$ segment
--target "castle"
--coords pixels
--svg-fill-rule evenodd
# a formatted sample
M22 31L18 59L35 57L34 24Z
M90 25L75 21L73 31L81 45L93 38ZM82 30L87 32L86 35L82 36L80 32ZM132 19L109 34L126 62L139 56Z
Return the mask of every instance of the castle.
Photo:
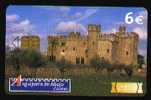
M135 65L137 64L138 44L138 38L139 38L137 34L133 32L128 33L127 31L126 33L126 27L124 26L120 26L118 32L115 33L105 34L101 32L101 26L99 25L89 24L88 27L88 34L85 36L81 36L79 32L72 32L67 36L63 35L57 36L48 36L48 42L47 55L51 61L58 61L62 59L65 59L70 62L74 64L89 64L91 59L92 59L97 56L101 57L107 60L111 63L116 63L128 65L131 64ZM23 47L23 45L25 40L23 37L21 42L22 48L25 48L25 44ZM37 43L38 46L35 46L35 48L38 48L40 47L39 43ZM40 40L35 36L38 39L35 39L35 41L40 42ZM32 41L31 44L36 44L34 41ZM34 48L32 45L30 48ZM27 45L26 48L27 48L29 47ZM28 37L30 36L25 36Z

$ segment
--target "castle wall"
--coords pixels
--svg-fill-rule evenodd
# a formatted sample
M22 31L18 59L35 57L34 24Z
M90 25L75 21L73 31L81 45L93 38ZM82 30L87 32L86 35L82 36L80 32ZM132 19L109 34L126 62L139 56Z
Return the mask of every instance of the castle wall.
M65 46L58 48L58 53L57 54L58 60L64 59L63 58L72 63L75 63L75 58L77 55L77 41L73 40L70 40L66 41L66 42Z
M137 65L138 45L138 38L139 38L137 34L133 32L129 33L130 34L126 33L126 28L124 27L120 27L118 32L115 34L102 34L100 30L100 26L98 25L89 25L88 28L88 35L84 37L81 37L79 32L73 32L68 35L69 36L48 36L48 42L47 55L52 61L52 56L55 61L60 61L61 59L65 59L71 63L74 64L89 64L90 60L99 55L99 57L103 57L111 63L116 63L129 65L130 64ZM23 36L21 39L21 48L24 49L33 49L40 50L40 38L37 36ZM52 45L53 41L55 45L52 46Z
M88 41L87 39L88 43L88 62L92 61L90 60L97 56L98 48L98 42L100 35L100 26L98 25L88 25Z
M69 37L63 38L59 38L58 41L64 40L62 41L64 41L64 45L62 46L57 44L54 48L53 53L53 54L56 58L56 61L61 61L59 60L64 59L68 61L73 64L76 64L76 60L77 58L81 59L79 60L84 59L84 65L87 62L86 57L85 51L87 47L87 42L86 38L76 37L71 36ZM48 56L51 56L51 49L52 51L51 47L52 48L51 44L52 43L48 44ZM48 41L51 41L52 39L53 38L48 38Z
M65 50L65 59L66 59L72 63L76 64L76 59L80 59L83 58L84 59L84 63L86 63L86 58L85 51L87 47L87 45L85 44L87 44L85 40L78 39L74 41L74 40L67 41L66 47L68 48Z
M48 42L47 55L50 59L50 60L57 61L55 60L60 60L61 59L60 54L62 49L65 49L66 38L64 37L54 36L56 37L52 36L48 36Z
M118 42L116 53L117 56L116 61L118 63L129 65L130 64L136 65L137 63L137 45L134 37L130 36L122 36L124 37L119 37Z
M31 49L40 50L40 38L37 36L23 36L21 39L21 48L24 49Z
M101 57L102 57L112 63L113 59L112 58L113 50L113 46L111 41L105 40L99 40L98 43L98 52L97 52L100 58Z
M133 59L133 63L132 61L133 65L137 65L138 63L138 57L137 59L138 55L138 35L135 33L131 33L130 38L131 36L131 39L132 43L131 41L132 49L132 53L133 57L132 55Z
M121 38L123 39L119 39L118 50L117 51L118 63L125 64L131 64L132 62L132 54L131 50L132 52L131 42L129 38Z

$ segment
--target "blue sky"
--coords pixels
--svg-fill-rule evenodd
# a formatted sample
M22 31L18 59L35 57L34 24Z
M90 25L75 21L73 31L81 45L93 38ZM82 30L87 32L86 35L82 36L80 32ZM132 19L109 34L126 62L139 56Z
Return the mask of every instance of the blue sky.
M72 31L77 31L81 32L82 36L87 34L87 25L90 24L100 24L102 33L112 33L118 31L119 24L120 25L124 25L127 27L127 31L130 32L132 31L137 32L140 38L139 45L139 53L146 55L147 39L147 13L146 9L137 7L89 7L85 7L73 6L75 7L67 6L10 6L7 8L6 17L6 42L8 45L11 40L10 38L17 36L27 35L28 34L38 35L42 38L41 44L47 44L47 36L50 35L62 34L67 35ZM143 16L143 24L131 23L133 24L126 24L124 18L125 20L125 15L129 12L133 12L133 17L135 18L140 15ZM43 45L41 48L42 50L46 50L47 45Z

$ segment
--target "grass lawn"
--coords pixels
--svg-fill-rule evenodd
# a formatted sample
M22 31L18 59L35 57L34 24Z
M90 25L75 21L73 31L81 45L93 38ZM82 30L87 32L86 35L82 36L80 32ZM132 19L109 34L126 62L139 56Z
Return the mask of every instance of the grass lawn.
M115 81L120 82L143 82L143 90L146 90L146 79L143 77L134 76L130 78L126 77L128 76L123 77L115 75L110 76L110 77L106 75L93 75L89 76L65 76L65 78L71 78L71 80L72 88L71 86L72 95L89 96L111 96L114 94L111 94L111 82L117 82Z
M68 75L64 76L66 75L59 77L58 75L58 78L70 78L71 80L71 93L67 94L62 94L65 95L82 96L115 96L115 94L111 94L111 82L117 82L115 81L122 82L143 82L143 90L145 93L146 89L146 79L145 77L137 76L133 76L130 78L129 78L126 76L123 77L118 75L112 75L110 76L106 75L102 75L98 74L98 75L77 76L68 76L70 75L66 76ZM40 93L31 93L31 94L35 94L40 95ZM59 94L48 94L51 95L61 95ZM30 93L20 93L23 94L28 94ZM41 93L44 94L46 93Z

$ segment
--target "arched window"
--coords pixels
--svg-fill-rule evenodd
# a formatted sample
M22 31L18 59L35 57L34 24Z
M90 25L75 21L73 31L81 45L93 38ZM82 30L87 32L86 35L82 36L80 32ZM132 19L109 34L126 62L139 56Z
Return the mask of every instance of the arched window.
M76 57L76 64L80 64L80 58L78 57Z
M92 44L94 45L95 43L93 40Z
M111 52L109 51L111 50L107 49L107 53Z
M55 61L56 60L56 56L51 55L50 58L49 56L50 61Z
M128 53L130 52L126 51L126 55L130 54Z
M84 59L85 58L81 57L81 64L84 64Z
M75 47L73 47L73 51L75 51Z

